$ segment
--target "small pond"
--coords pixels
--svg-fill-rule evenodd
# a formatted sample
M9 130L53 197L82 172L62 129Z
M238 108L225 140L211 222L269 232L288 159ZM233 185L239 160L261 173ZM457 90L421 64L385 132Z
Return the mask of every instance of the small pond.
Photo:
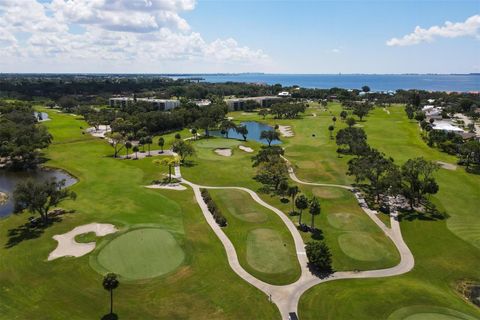
M63 170L53 169L40 169L33 171L21 172L2 170L0 172L0 193L6 194L8 198L5 203L0 204L0 218L7 216L13 213L14 205L13 192L18 182L31 178L38 181L45 181L52 178L56 178L59 181L65 179L67 187L74 184L78 181Z
M249 121L245 122L242 122L241 125L246 125L248 132L247 136L247 140L251 140L259 142L265 144L269 143L264 139L260 139L260 135L262 131L269 130L274 130L274 128L266 124L261 123L253 121ZM237 133L234 129L230 129L228 133L228 137L234 139L238 139L243 140L243 136ZM211 135L219 137L226 137L218 130L212 130L210 133ZM273 141L271 145L281 144L281 141Z

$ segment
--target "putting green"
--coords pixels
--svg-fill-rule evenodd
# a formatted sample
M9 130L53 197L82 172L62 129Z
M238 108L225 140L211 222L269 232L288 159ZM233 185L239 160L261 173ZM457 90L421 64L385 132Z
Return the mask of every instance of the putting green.
M312 189L312 193L316 196L320 198L329 199L341 198L344 194L343 194L342 190L338 189L339 188L325 187L316 187Z
M330 225L338 229L349 231L359 231L363 230L367 227L365 221L358 214L339 212L341 213L331 213L327 215L327 219Z
M384 244L380 243L372 237L369 233L363 232L350 232L342 234L338 238L338 242L343 252L347 255L354 259L362 261L377 261L383 259L391 255L388 249Z
M288 251L279 233L273 229L259 228L248 232L247 239L247 251L246 249L247 262L251 267L261 272L268 273L281 273L293 268L292 262L288 255Z
M119 236L111 241L103 247L96 257L96 260L101 267L111 272L119 274L122 278L130 280L136 280L157 277L168 273L176 269L183 261L185 256L183 251L172 235L167 231L155 228L146 228L133 230Z
M395 311L389 316L387 320L475 320L475 318L465 314L452 309L440 307L420 306L411 306L409 307L405 307Z

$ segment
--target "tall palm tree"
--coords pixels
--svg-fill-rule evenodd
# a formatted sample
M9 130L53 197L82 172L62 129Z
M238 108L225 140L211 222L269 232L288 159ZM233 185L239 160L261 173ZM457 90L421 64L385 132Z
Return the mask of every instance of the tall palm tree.
M110 292L110 314L113 314L113 290L117 288L119 286L119 282L115 273L109 273L104 277L103 281L103 285L104 289Z
M292 212L296 211L295 210L295 198L299 191L299 190L298 186L291 186L288 188L287 195L291 197L292 207Z
M315 230L314 225L314 218L315 216L320 214L321 210L321 207L319 202L317 198L315 197L314 196L310 202L309 214L310 213L312 218L311 223L311 228L312 232Z
M164 152L163 148L165 143L165 139L163 137L159 137L158 144L161 149L160 153L163 153Z
M153 141L151 136L147 136L145 139L145 143L147 144L148 148L148 155L150 158L151 154L150 152L151 150L151 145Z
M129 141L128 140L125 144L126 152L126 158L129 159L129 149L133 148L132 147L132 143Z
M302 194L296 198L295 203L296 208L299 209L300 213L299 214L299 224L301 227L302 223L302 214L303 210L308 208L308 199Z
M156 165L161 166L167 166L169 171L169 177L168 181L169 183L171 182L172 174L172 168L173 168L179 164L179 162L180 162L178 157L170 157L160 160L155 160L152 162Z
M135 154L135 160L138 160L138 156L139 148L137 145L134 145L132 150Z
M333 135L334 127L335 126L331 125L328 127L328 129L330 133L330 139L333 139Z

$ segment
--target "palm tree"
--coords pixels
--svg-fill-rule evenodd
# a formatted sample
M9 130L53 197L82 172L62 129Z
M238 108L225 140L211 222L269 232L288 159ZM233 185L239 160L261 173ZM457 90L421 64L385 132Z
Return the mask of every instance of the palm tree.
M158 153L162 153L164 152L163 148L165 143L165 141L163 137L159 137L158 144L161 149L162 150Z
M291 197L292 205L292 212L296 211L295 210L295 198L299 191L299 190L298 186L291 186L288 188L287 195Z
M333 139L333 132L335 127L332 125L331 124L328 128L328 129L330 133L330 139Z
M126 152L126 158L129 159L129 149L133 148L132 147L132 143L129 141L128 140L125 144Z
M261 132L260 139L264 139L267 140L269 148L271 145L272 141L276 140L280 140L279 134L277 131L271 130L265 130Z
M135 154L135 160L138 160L138 156L139 148L137 145L134 145L132 150Z
M139 145L143 146L142 147L142 152L145 152L145 146L146 142L145 137L141 137L139 140Z
M321 207L319 202L317 198L314 196L310 202L310 204L309 213L310 213L312 217L311 223L311 227L312 233L315 229L314 226L314 218L315 216L320 214L321 210Z
M165 158L161 160L154 160L153 163L154 164L158 166L167 166L169 170L169 183L171 182L172 172L172 168L178 165L179 161L178 157L168 157L170 158Z
M151 152L151 145L153 141L151 136L147 136L146 138L145 136L145 142L148 146L148 157L152 156L151 155L150 150Z
M302 194L301 194L296 198L295 203L295 205L297 209L299 209L300 212L299 217L299 224L301 227L302 223L302 211L308 208L308 199Z
M246 126L244 124L243 126L239 126L235 129L238 134L242 135L242 136L245 142L246 141L247 141L248 130Z
M104 289L110 292L110 297L111 301L110 306L110 314L113 314L113 290L117 288L119 286L119 282L115 273L109 273L104 277L103 281L103 285Z

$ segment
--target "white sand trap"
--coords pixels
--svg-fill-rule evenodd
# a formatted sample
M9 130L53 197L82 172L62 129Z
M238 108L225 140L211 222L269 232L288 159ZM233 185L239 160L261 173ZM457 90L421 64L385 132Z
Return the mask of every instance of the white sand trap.
M285 137L293 137L294 135L292 130L290 126L287 126L279 125L279 130L282 136Z
M93 127L86 129L86 132L91 134L92 136L100 138L105 138L106 133L111 132L111 129L109 125L101 125L98 127L98 131L95 127Z
M313 118L314 117L317 117L317 114L316 113L312 113Z
M383 111L384 111L388 114L390 114L390 111L388 109L384 108L383 107Z
M216 153L221 156L227 157L231 157L232 155L232 150L229 148L219 148L214 150L215 152Z
M53 237L58 243L56 249L50 253L48 257L48 261L67 256L79 257L84 255L94 250L96 245L96 242L88 243L79 243L74 240L77 235L93 232L98 236L104 236L118 231L115 226L111 224L106 224L92 223L85 225L79 226L75 228L71 231L67 233L53 236Z
M232 120L235 118L230 116L226 118L231 121Z
M449 170L455 171L457 168L457 166L453 164L448 163L439 161L435 162L440 165L443 168Z
M248 153L251 153L255 151L252 149L252 148L241 145L240 144L239 149L242 149L240 150L244 151Z
M170 184L158 184L146 186L146 188L153 189L162 189L173 190L182 191L187 189L186 187L178 183L172 183Z

